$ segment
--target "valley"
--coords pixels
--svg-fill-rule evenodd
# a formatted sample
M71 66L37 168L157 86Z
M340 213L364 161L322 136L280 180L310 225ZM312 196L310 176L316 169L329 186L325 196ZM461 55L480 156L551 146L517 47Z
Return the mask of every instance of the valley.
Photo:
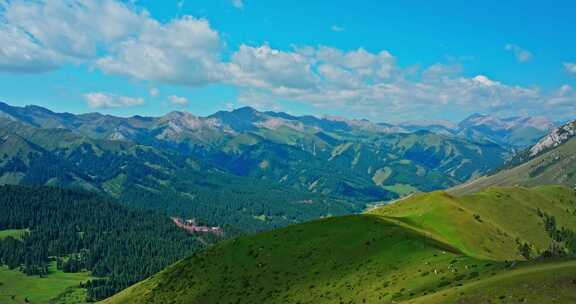
M164 0L0 0L0 304L576 304L576 78L575 1L452 1L360 0L352 1Z
M0 260L11 267L0 278L30 274L32 290L17 291L40 303L67 303L83 299L108 303L366 303L385 302L408 303L443 303L458 299L472 303L478 299L509 299L530 296L523 282L537 275L550 284L567 284L563 278L548 275L561 265L573 266L568 257L576 253L576 194L571 190L574 152L572 135L539 140L551 146L539 149L537 154L513 153L512 145L486 137L471 139L456 133L436 133L422 129L412 131L365 122L323 119L243 108L202 118L183 112L156 118L61 114L37 107L16 108L3 104L4 118L0 118L0 181L17 185L1 188L12 211L1 221ZM89 205L99 201L111 215L142 212L143 219L129 217L122 220L132 227L105 246L118 246L116 242L132 239L131 251L163 241L167 245L123 266L115 255L94 255L104 246L81 242L98 237L80 227L74 228L81 236L79 245L58 247L79 237L72 234L47 235L45 223L63 221L59 229L72 224L52 214L40 221L39 214L15 213L14 206L29 211L32 205L48 208L58 202L82 205L84 211L73 216L79 219L91 215L82 225L99 229L121 229L100 227L104 218ZM33 281L54 282L52 293L36 293ZM17 258L18 250L29 250L32 255ZM54 198L42 205L42 193ZM512 293L502 292L501 285L510 286ZM478 117L460 125L470 127ZM169 233L169 239L151 231ZM142 242L130 238L145 236ZM550 293L539 290L541 297Z
M109 195L130 206L168 211L172 216L197 219L213 226L227 226L236 231L255 232L331 215L342 215L362 211L370 202L391 200L415 192L432 191L453 186L494 170L503 164L512 151L508 147L485 139L475 141L453 134L438 134L423 130L411 132L398 127L386 127L366 121L319 118L311 116L294 116L278 112L260 112L247 107L229 111L221 111L206 117L199 117L183 112L173 112L161 117L117 117L95 113L78 115L54 112L37 106L17 107L0 104L0 184L46 185L76 187Z

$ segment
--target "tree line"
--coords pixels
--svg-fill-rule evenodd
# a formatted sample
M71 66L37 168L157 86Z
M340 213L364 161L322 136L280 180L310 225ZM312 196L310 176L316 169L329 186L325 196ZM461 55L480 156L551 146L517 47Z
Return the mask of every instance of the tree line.
M49 263L55 261L59 269L66 272L90 271L97 279L84 283L83 287L87 288L89 300L97 300L105 298L161 270L175 261L192 253L203 246L197 236L188 234L175 226L167 216L154 211L134 209L122 206L108 198L84 191L47 187L0 186L0 230L11 229L29 229L21 238L7 237L0 241L0 263L12 269L18 269L28 275L49 275Z

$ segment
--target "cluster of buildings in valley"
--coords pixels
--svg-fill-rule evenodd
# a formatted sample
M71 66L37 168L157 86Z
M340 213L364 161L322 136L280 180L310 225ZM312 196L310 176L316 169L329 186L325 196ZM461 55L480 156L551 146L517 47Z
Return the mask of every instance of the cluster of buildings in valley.
M217 226L211 227L213 226L208 226L198 225L195 219L188 219L184 220L176 217L172 217L173 222L179 227L191 233L211 233L219 235L223 234L224 232L222 228Z

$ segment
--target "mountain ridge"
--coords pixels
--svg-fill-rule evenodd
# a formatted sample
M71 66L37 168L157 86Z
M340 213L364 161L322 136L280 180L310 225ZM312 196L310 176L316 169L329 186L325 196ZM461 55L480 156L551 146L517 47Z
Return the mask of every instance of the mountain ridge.
M219 111L213 114L205 116L198 116L186 111L173 111L164 115L155 117L148 117L136 115L128 117L120 117L101 114L96 112L76 115L69 113L57 113L45 108L33 105L22 107L16 107L0 102L0 113L11 114L13 119L20 119L32 124L37 127L56 127L59 123L61 127L73 128L72 124L86 124L86 118L116 122L121 121L128 122L128 126L136 128L142 127L144 122L151 123L161 121L170 121L170 117L178 116L192 118L199 125L209 126L224 131L232 131L240 132L255 128L260 124L272 118L276 118L294 122L298 122L325 130L348 131L352 129L368 130L373 132L392 133L409 133L419 130L428 130L448 134L461 136L473 140L489 140L499 144L504 144L512 146L524 146L533 144L554 127L554 123L543 117L515 117L499 118L483 114L472 114L458 123L445 122L441 121L436 122L416 121L393 124L382 122L377 123L362 119L350 119L326 116L321 118L309 115L296 116L281 112L266 111L262 113L251 107L247 106L228 111ZM26 112L40 113L44 120L40 118L32 119L26 116ZM513 138L519 136L524 138Z
M473 142L451 135L419 132L411 133L398 133L393 127L381 126L365 121L319 118L311 116L297 116L276 112L259 112L252 108L245 107L231 112L221 111L206 117L199 117L187 112L172 112L160 117L147 117L135 116L124 118L96 113L78 115L40 111L4 105L4 113L12 113L12 119L39 129L53 128L69 130L73 134L93 139L132 143L152 147L166 152L196 159L208 166L236 175L267 180L304 191L366 201L386 200L413 190L428 191L448 187L486 172L503 163L508 154L508 150L490 142Z
M576 121L572 121L557 128L544 137L536 144L519 153L506 164L502 169L491 175L480 177L469 182L458 185L448 190L451 193L459 195L472 193L493 186L513 186L517 185L526 186L532 186L546 184L560 184L572 188L576 188Z

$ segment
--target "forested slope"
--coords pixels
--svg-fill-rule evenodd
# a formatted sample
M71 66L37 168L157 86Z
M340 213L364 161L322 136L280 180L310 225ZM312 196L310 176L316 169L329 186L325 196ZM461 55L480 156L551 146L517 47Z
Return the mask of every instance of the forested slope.
M176 227L167 216L151 211L141 211L128 208L110 200L88 192L45 187L0 186L0 231L11 229L24 229L28 230L17 238L10 236L0 239L0 264L6 265L11 269L19 269L27 275L43 276L48 275L50 262L56 260L59 269L65 272L77 272L89 270L96 279L86 284L90 298L99 299L110 295L153 274L179 259L190 254L204 246L199 238L204 238L203 242L210 242L213 237L208 235L197 236L191 235Z

